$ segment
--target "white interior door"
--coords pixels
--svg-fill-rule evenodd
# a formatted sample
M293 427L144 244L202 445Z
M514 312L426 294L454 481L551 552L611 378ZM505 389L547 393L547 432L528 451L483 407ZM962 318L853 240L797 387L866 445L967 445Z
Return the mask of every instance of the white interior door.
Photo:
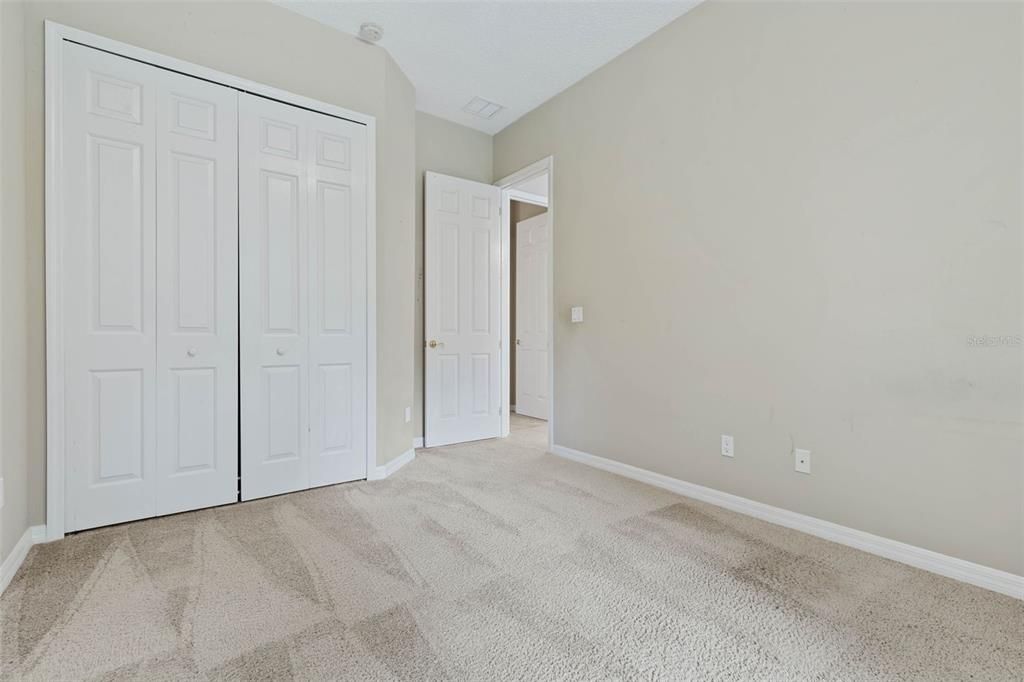
M241 366L242 498L249 499L366 477L366 191L367 163L365 126L253 96L244 94L239 99Z
M235 92L84 46L64 42L62 101L62 177L60 248L62 252L66 471L66 528L72 531L232 501L237 498L236 339Z
M516 337L515 341L516 365L516 413L548 420L548 383L550 338L548 305L549 297L549 284L550 234L547 213L516 223Z
M153 69L161 83L156 96L157 146L156 276L157 280L157 515L234 502L238 495L238 439L237 126L237 91L168 71Z
M500 436L501 381L500 340L500 252L499 189L483 183L427 172L425 182L425 340L425 443L428 447Z

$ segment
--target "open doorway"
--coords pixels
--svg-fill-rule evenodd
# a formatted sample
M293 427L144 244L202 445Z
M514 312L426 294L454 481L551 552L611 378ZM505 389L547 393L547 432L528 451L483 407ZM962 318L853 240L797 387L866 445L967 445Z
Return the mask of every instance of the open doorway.
M550 444L552 431L553 345L552 291L553 283L551 161L549 157L497 182L502 191L502 223L503 245L503 303L505 320L503 346L509 350L504 356L503 402L509 406L507 423L504 433L527 431L536 434L546 433Z

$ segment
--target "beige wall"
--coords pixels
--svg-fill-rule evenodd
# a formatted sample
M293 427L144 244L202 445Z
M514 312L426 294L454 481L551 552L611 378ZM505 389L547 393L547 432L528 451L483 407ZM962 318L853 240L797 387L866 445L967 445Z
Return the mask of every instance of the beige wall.
M414 361L408 350L415 334L415 263L416 127L415 92L408 80L390 57L386 55L386 114L379 119L378 140L378 189L385 175L390 188L388 198L378 202L377 251L378 255L377 300L378 322L378 465L410 450L416 433L415 422L405 423L405 409L414 405ZM381 229L382 224L389 225L388 230Z
M0 511L0 560L6 557L29 525L30 513L29 486L29 461L25 455L28 441L29 413L25 390L28 370L26 360L30 353L25 327L27 322L28 288L26 273L25 187L24 42L23 38L24 8L20 2L0 2L0 377L0 471L4 481L5 504Z
M8 335L5 323L4 367L13 371L4 375L5 411L4 467L15 472L27 467L27 522L9 521L13 499L4 510L4 553L25 525L43 523L45 506L44 286L43 271L43 20L51 20L378 117L377 221L378 359L378 463L383 463L409 449L413 429L403 423L404 406L411 404L412 364L408 351L413 336L413 172L415 161L414 88L383 50L266 2L83 2L29 2L24 17L26 98L25 121L27 213L23 226L4 221L4 319L20 319L22 328ZM4 54L11 49L5 34ZM4 89L5 111L9 101Z
M421 112L416 112L416 199L415 203L416 227L415 250L415 335L413 346L415 389L413 416L414 433L418 436L423 436L423 378L424 316L423 181L425 171L431 171L487 183L492 182L492 136Z
M710 0L495 136L495 178L552 153L555 158L555 443L1018 574L1024 574L1024 443L1021 345L969 346L970 335L1021 336L1022 331L1022 7L1015 3L745 3ZM792 447L812 449L812 476L794 473ZM735 459L719 455L719 434L735 436ZM584 324L566 323L570 303L586 306Z
M514 339L516 338L516 319L517 253L517 227L518 223L546 212L545 207L518 201L510 201L510 208L510 280L510 337L513 341L511 348L515 351ZM514 351L510 356L509 404L516 405L516 365L517 355Z

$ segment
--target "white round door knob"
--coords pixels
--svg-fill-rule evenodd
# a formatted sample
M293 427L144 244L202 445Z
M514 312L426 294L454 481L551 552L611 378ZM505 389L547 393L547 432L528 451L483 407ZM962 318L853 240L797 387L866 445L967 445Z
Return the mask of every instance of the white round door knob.
M286 349L282 347L280 347L276 349L276 353L278 356L282 356L286 353Z
M189 348L187 351L187 355L190 357L195 357L197 354L197 349L193 347L194 348Z

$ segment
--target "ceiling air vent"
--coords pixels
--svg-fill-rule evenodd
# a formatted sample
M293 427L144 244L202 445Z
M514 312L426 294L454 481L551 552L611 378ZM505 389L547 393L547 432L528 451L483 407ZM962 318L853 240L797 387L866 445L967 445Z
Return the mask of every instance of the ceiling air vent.
M484 119L491 119L504 108L502 105L486 100L480 97L475 97L463 107L463 111L475 116Z

